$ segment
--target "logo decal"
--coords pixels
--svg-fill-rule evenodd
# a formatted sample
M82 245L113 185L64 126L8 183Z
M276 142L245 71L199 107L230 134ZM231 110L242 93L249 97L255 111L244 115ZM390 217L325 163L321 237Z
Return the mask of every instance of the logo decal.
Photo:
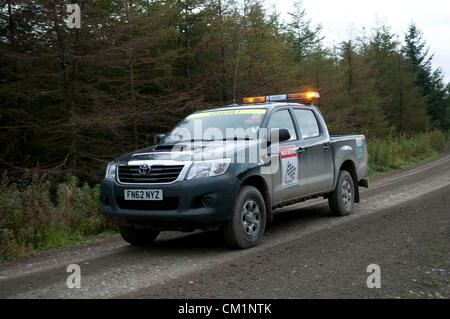
M146 175L150 174L151 170L151 167L147 164L142 164L139 168L139 173L142 175Z
M296 175L296 167L290 162L288 162L287 165L287 167L285 179L286 183L290 183L291 182L295 179Z
M297 147L287 147L285 148L280 148L281 161L282 173L282 182L283 186L289 186L298 183L298 164Z

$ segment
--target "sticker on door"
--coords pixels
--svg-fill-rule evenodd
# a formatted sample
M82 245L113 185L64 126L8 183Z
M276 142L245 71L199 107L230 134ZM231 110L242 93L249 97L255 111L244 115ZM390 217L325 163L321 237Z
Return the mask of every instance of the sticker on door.
M288 147L286 148L280 148L281 165L282 179L282 186L288 186L293 185L298 183L298 168L297 147Z

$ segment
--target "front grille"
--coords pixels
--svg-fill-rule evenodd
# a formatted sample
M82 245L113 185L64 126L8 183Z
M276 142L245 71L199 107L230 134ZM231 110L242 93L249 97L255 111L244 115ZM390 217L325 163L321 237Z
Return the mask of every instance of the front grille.
M125 200L123 196L116 196L116 201L120 209L139 210L149 210L147 211L156 210L176 210L179 205L179 197L169 197L165 198L161 201L141 201Z
M150 184L155 183L170 183L175 181L178 177L182 170L184 166L182 165L175 165L169 166L155 165L151 167L151 172L146 175L141 175L139 172L139 166L118 166L118 176L119 182L124 183L134 183L139 184L146 183Z

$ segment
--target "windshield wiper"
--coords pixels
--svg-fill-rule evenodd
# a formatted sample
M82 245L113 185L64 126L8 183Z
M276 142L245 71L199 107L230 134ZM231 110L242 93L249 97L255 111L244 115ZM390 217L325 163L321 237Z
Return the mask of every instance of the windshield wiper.
M248 137L242 138L238 137L234 137L234 138L213 139L199 139L181 140L179 141L174 144L161 144L157 147L174 147L178 145L180 144L178 143L197 142L206 142L225 141L247 141L254 140Z
M158 146L176 146L180 143L195 142L212 142L216 140L208 139L191 139L189 140L181 140L174 143L176 144L161 144Z

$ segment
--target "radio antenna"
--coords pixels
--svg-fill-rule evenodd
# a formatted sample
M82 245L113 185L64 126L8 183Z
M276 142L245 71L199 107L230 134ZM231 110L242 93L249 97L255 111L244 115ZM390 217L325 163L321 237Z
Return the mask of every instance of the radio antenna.
M237 76L238 68L240 53L241 44L242 42L240 38L239 42L237 55L236 60L235 70L234 77L233 97L233 103L236 104L236 86Z

